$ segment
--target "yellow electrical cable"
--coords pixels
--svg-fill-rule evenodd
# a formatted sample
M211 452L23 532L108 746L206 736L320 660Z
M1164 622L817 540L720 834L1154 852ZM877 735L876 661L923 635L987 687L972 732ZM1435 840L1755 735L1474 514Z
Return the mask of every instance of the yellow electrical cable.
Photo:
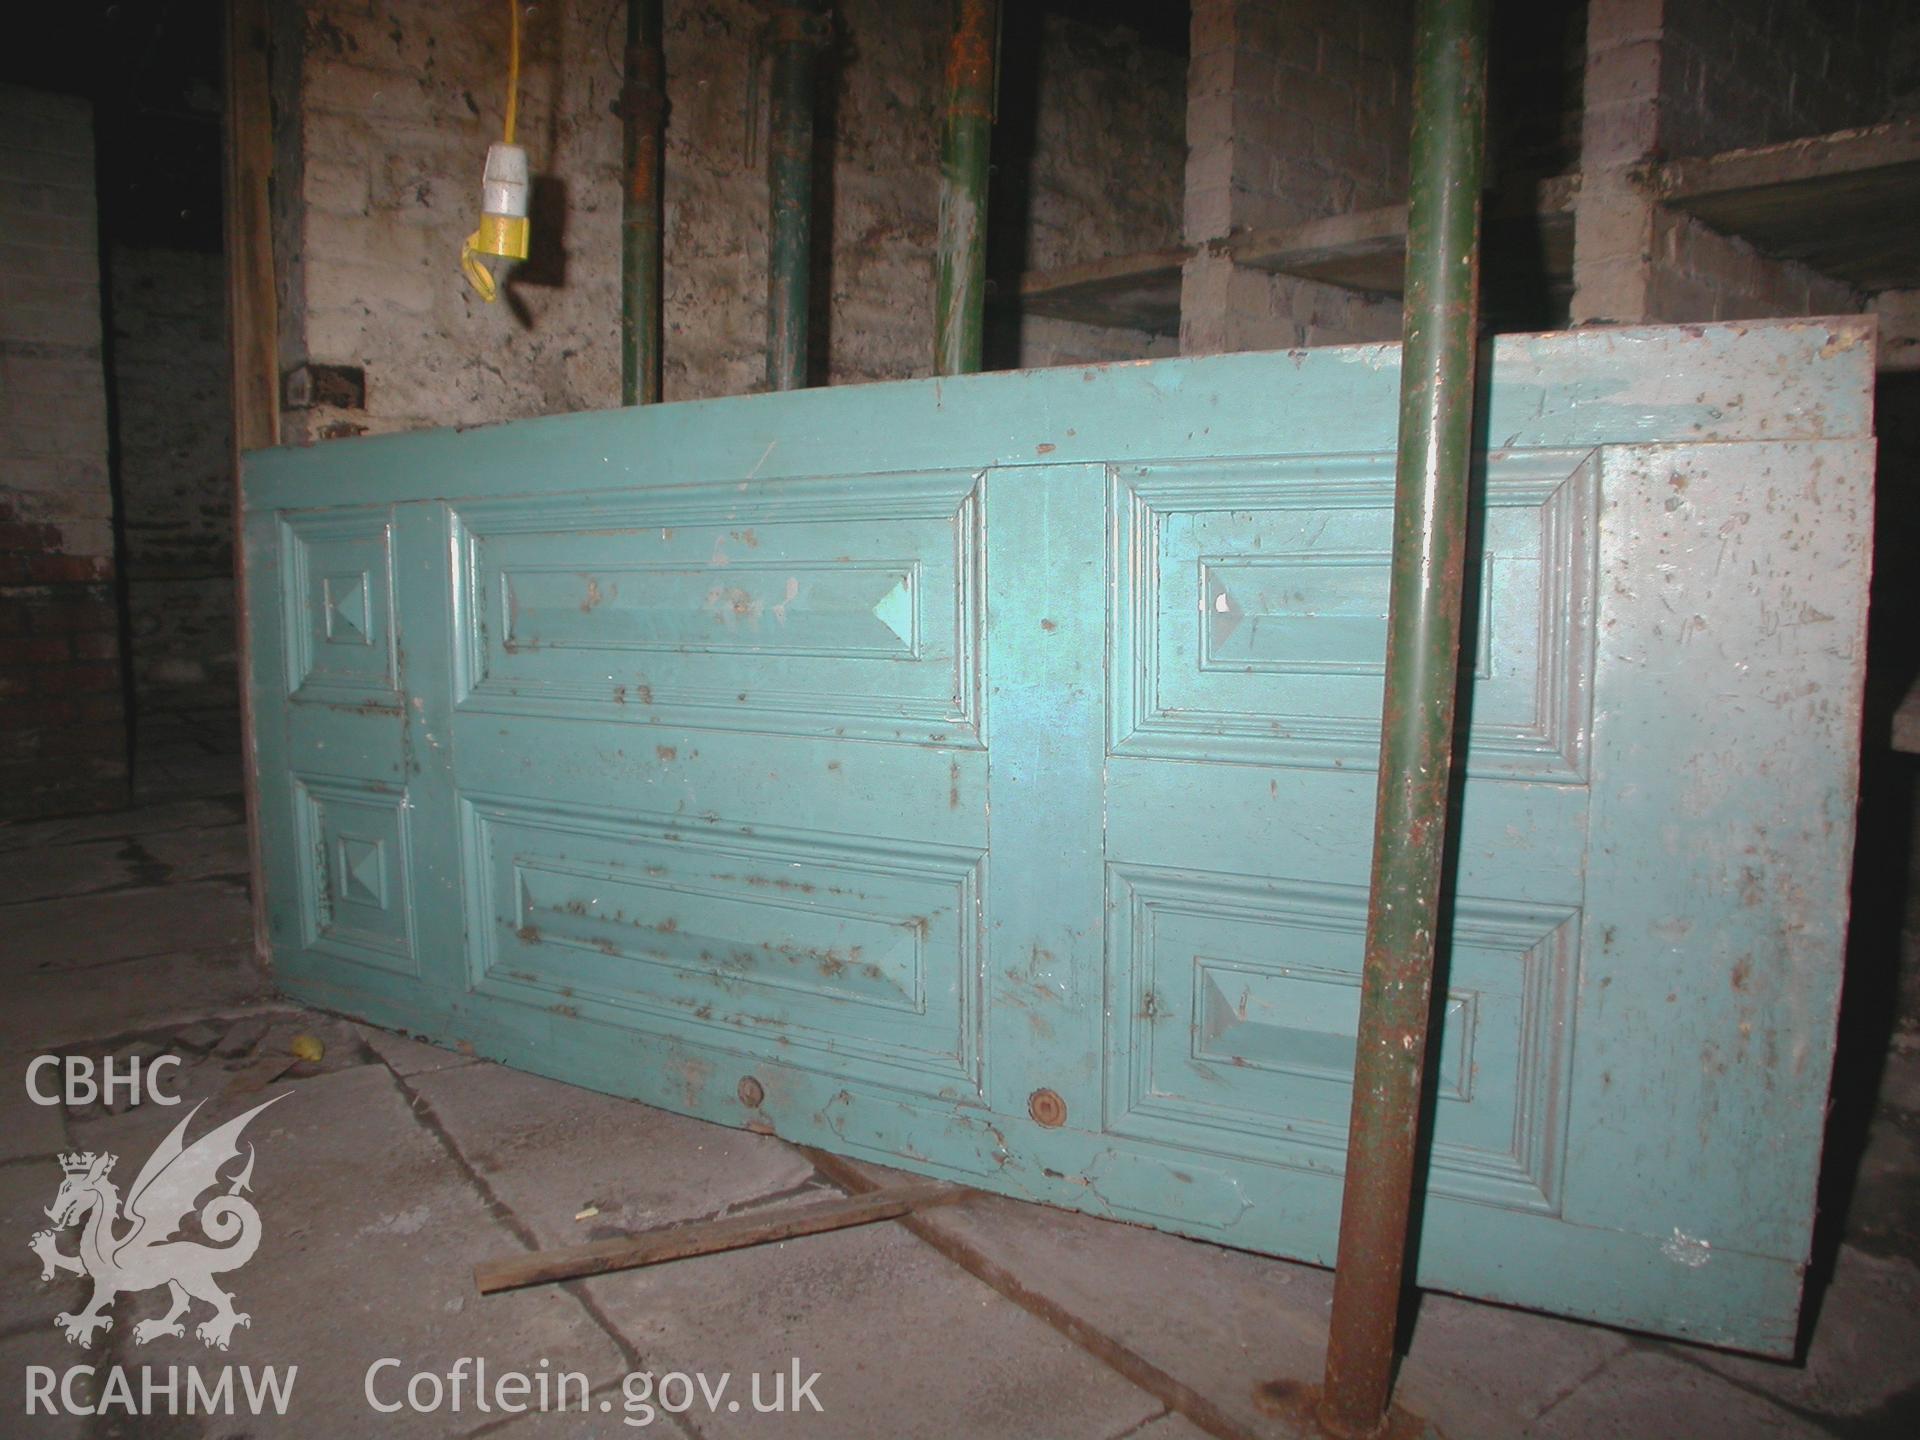
M517 115L517 96L520 59L521 31L520 0L509 0L510 20L510 34L508 88L503 131L503 142L509 144L514 143Z
M508 83L503 128L503 144L514 144L517 117L517 101L521 43L521 0L507 0L510 18ZM489 224L483 216L482 228L472 233L463 244L460 266L469 282L486 303L493 303L497 297L497 283L494 276L478 259L480 253L497 253L498 246L482 251L482 234ZM520 253L525 254L524 242Z

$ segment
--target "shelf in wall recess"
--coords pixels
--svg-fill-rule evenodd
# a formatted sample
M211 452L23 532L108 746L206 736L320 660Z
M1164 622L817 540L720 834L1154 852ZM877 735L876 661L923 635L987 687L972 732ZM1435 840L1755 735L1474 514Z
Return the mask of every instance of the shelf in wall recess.
M1705 156L1671 160L1654 168L1649 176L1655 195L1669 207L1690 214L1717 231L1744 239L1764 253L1801 262L1822 273L1869 291L1920 287L1920 137L1920 116L1875 125Z
M1248 232L1227 242L1227 250L1241 265L1379 295L1397 296L1403 291L1408 207L1399 204L1352 212L1277 229ZM1564 174L1503 188L1490 194L1485 212L1486 281L1490 292L1502 276L1513 278L1523 272L1540 288L1562 293L1570 286L1574 203L1579 191L1578 174Z
M1018 305L1023 312L1094 325L1143 331L1171 337L1179 333L1182 266L1194 252L1189 246L1174 246L1152 251L1101 259L1045 271L1025 271L1009 296L1004 290L997 298Z

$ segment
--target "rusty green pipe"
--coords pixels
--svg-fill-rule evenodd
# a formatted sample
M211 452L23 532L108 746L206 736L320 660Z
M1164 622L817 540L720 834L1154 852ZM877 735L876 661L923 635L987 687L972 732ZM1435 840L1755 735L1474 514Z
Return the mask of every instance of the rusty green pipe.
M808 382L809 289L811 273L812 176L816 58L828 39L830 21L826 0L791 0L773 7L767 33L771 59L768 162L770 212L767 381L770 391L803 388Z
M1374 1436L1385 1423L1407 1250L1449 805L1468 513L1478 320L1480 203L1485 160L1487 0L1418 0L1415 24L1410 198L1395 512L1382 736L1361 1006L1336 1277L1320 1415L1322 1426L1340 1436Z
M946 78L946 107L942 139L935 311L935 373L944 375L977 372L982 366L986 278L986 219L994 87L995 0L957 0Z
M656 403L661 399L663 142L665 103L661 0L628 0L622 99L626 175L622 219L621 322L622 403L628 405Z

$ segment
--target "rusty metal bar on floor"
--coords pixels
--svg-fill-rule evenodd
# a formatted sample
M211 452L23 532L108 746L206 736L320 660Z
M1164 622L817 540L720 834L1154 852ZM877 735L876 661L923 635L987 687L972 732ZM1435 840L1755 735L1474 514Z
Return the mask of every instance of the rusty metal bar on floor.
M621 114L623 118L626 180L623 194L621 296L622 403L626 405L657 403L661 397L662 277L664 124L666 105L661 0L628 0Z
M1319 1419L1340 1437L1377 1436L1386 1427L1422 1110L1421 1098L1448 832L1475 398L1488 0L1418 0L1415 22L1410 196L1395 513L1381 747L1360 1016L1334 1298Z
M946 77L946 105L942 138L935 310L935 372L944 375L978 372L982 366L986 280L986 218L993 109L996 0L957 0Z
M1117 1337L1022 1279L1018 1273L961 1234L940 1224L940 1217L915 1212L899 1216L900 1227L1043 1323L1216 1440L1257 1440L1256 1433L1206 1396L1125 1344ZM885 1187L856 1161L817 1148L800 1146L801 1151L828 1181L855 1197L877 1193ZM987 1203L1023 1203L989 1199Z
M769 245L767 388L778 391L802 388L808 384L815 85L818 56L830 39L832 22L827 0L792 0L772 7L766 38L771 58L768 160L770 218Z

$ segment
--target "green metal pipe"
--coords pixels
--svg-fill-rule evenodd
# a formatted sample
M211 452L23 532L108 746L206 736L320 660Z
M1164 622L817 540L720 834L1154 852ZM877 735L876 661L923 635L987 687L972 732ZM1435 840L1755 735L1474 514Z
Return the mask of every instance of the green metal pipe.
M830 23L826 0L795 0L773 7L767 34L772 57L769 111L769 176L770 232L767 377L770 390L795 390L807 384L816 57L828 39Z
M1486 105L1487 0L1419 0L1416 13L1408 234L1398 456L1382 738L1360 1017L1337 1268L1320 1419L1337 1436L1374 1436L1385 1424L1407 1247L1449 808L1473 432Z
M656 403L661 399L663 142L665 103L661 0L628 0L622 109L627 183L623 193L621 299L622 404L628 405Z
M942 142L935 314L935 372L942 375L977 372L982 366L986 278L986 219L994 92L994 54L996 0L957 0L946 78L946 108Z

